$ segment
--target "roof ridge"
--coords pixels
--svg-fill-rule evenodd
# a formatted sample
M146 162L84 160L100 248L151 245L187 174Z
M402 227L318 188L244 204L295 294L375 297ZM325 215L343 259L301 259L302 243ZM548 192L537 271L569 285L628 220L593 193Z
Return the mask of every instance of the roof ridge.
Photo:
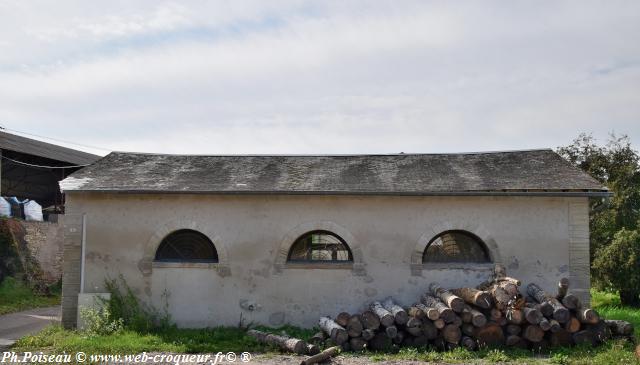
M390 153L378 153L330 154L171 154L163 153L141 152L119 151L114 151L109 154L124 154L133 155L156 156L199 157L343 157L390 156L436 156L441 155L445 156L462 155L498 154L503 153L541 152L546 151L554 152L552 148L537 148L535 149L507 150L484 151L437 153L414 153L410 152Z

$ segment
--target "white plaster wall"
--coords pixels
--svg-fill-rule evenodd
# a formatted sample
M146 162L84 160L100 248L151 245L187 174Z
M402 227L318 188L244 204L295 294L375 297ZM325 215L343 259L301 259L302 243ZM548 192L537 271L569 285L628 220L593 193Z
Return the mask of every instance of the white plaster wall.
M433 280L450 287L477 284L490 276L491 269L412 269L411 258L420 243L443 227L469 229L495 246L491 255L502 260L510 275L521 279L524 286L533 280L549 291L554 291L558 278L569 275L569 204L587 204L587 198L515 197L424 197L274 196L142 195L73 193L67 195L67 204L74 212L87 214L87 241L85 292L104 292L104 279L122 274L133 289L145 300L160 308L164 305L163 293L168 293L168 306L173 319L181 327L197 327L238 324L240 320L275 325L286 323L313 326L320 315L334 315L343 310L353 311L362 309L365 303L391 295L405 305L412 304ZM297 269L278 266L281 245L299 226L312 226L324 222L335 224L351 235L351 249L360 254L363 270L339 269ZM165 234L177 228L196 228L212 238L221 257L221 267L199 268L155 268L148 260ZM252 311L240 308L245 302L258 304L258 310Z

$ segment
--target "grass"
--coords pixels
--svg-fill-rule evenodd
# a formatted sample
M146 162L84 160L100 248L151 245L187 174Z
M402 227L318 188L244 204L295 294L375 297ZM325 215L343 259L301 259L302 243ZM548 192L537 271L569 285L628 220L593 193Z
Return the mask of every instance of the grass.
M212 353L233 351L239 353L248 349L258 352L263 352L269 349L258 343L252 338L245 335L243 330L236 328L190 329L171 328L164 330L146 333L141 333L125 330L116 334L103 336L89 336L81 332L66 330L57 324L46 328L38 334L20 339L13 348L18 351L35 349L57 353L82 351L92 354L131 354L154 351L181 353Z
M11 277L6 277L0 284L0 315L35 308L52 306L60 304L60 288L56 286L52 287L52 295L48 296L39 295L21 281Z
M278 350L258 343L238 328L189 329L170 328L142 333L126 330L116 334L104 336L90 336L82 332L65 330L58 326L52 326L35 335L23 338L12 349L17 351L38 350L55 353L83 351L90 354L132 354L152 351L182 353L212 353L233 351L237 353L245 351L272 354ZM515 364L568 364L573 365L640 364L633 354L633 345L624 340L612 340L596 348L584 347L562 348L543 354L528 350L508 348L500 349L484 349L474 352L460 348L447 352L438 352L428 348L404 348L395 353L343 353L343 356L364 358L366 362L392 361L399 360L437 362L441 363L474 364L510 363ZM622 308L617 297L614 293L592 292L593 306L605 318L626 320L635 323L636 335L640 339L640 309ZM286 326L277 329L261 327L259 329L275 333L285 333L291 336L307 339L313 335L314 330Z

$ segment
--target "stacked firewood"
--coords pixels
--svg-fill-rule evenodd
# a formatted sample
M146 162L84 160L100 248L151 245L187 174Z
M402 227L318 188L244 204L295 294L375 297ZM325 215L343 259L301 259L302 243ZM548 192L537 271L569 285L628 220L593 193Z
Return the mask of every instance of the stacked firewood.
M405 308L392 298L372 302L364 312L355 314L343 312L333 318L321 317L318 324L322 331L313 336L308 342L328 346L341 346L344 351L359 351L366 348L378 351L386 351L398 346L416 347L430 345L442 350L450 349L461 346L471 350L481 347L508 346L539 349L585 343L595 345L613 337L633 337L633 327L629 322L614 320L603 320L593 309L585 308L577 297L569 292L569 280L563 279L559 282L557 294L552 295L533 283L527 286L522 294L520 281L505 275L503 267L497 266L493 278L475 288L448 289L437 283L431 283L427 291L411 306Z

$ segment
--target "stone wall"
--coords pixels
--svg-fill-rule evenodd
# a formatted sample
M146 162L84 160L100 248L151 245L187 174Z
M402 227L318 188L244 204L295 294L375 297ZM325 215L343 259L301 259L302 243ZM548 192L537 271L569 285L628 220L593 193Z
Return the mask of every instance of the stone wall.
M37 261L42 271L42 281L47 284L52 284L58 281L62 278L63 244L63 236L62 225L57 223L41 222L19 221L24 230L24 234L23 238L31 254Z
M510 276L520 278L525 286L532 281L549 291L554 291L560 278L569 276L588 301L588 198L560 197L430 197L340 196L218 196L214 195L98 194L73 193L67 195L67 213L65 217L65 270L63 284L63 321L66 326L75 325L80 284L80 257L82 230L82 214L86 214L86 252L84 293L105 293L105 278L122 277L141 300L158 308L167 306L173 320L181 327L236 325L241 321L277 326L287 323L303 326L314 326L321 315L360 311L366 302L391 296L408 306L434 281L453 287L474 286L491 276L492 264L436 266L422 263L420 258L427 242L443 231L461 229L469 232L485 241L493 262L505 265ZM291 243L301 234L317 229L330 230L344 238L353 252L354 264L337 266L301 266L285 262ZM193 229L206 235L216 246L219 262L214 265L154 262L156 249L166 235L178 229ZM245 303L255 303L250 311Z

